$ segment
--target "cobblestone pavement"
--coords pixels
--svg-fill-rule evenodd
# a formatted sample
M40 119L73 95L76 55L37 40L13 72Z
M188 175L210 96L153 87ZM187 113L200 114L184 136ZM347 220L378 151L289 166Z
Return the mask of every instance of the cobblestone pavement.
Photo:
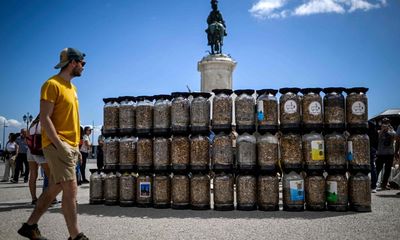
M398 239L400 235L400 196L396 194L397 190L379 192L372 195L372 212L366 213L344 212L288 212L236 211L222 212L210 210L204 211L140 208L124 208L117 206L89 205L89 184L79 186L78 199L78 219L81 229L91 239L205 239L342 239ZM0 239L23 239L17 235L17 230L28 217L33 209L28 188L26 183L13 184L9 183L0 183ZM69 237L61 210L60 203L48 210L39 223L42 234L49 239L65 239ZM95 160L90 160L87 168L95 168ZM4 163L0 162L0 174L4 173ZM39 189L42 181L38 181Z

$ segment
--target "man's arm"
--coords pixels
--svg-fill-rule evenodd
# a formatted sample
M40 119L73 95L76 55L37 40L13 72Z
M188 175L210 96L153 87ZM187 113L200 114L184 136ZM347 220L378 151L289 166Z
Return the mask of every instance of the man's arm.
M54 107L54 103L45 100L41 100L40 103L40 120L41 126L44 130L46 132L47 136L50 140L55 146L58 149L62 147L62 143L60 139L57 134L56 130L53 123L52 122L51 117L53 113Z

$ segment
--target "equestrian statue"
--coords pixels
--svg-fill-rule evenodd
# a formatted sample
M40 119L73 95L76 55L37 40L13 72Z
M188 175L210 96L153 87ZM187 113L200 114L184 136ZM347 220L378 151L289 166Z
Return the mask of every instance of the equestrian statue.
M223 41L224 36L227 36L226 30L226 26L221 13L219 12L218 7L218 0L211 0L211 4L212 10L209 15L207 19L208 27L205 31L206 31L208 40L208 44L211 48L211 54L220 54L222 53L222 49Z

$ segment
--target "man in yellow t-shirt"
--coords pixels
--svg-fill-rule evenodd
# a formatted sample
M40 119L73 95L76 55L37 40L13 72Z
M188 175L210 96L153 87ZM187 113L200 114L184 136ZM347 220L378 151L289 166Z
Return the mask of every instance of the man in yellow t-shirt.
M79 112L79 107L76 87L71 82L74 77L79 77L84 69L85 62L84 59L85 55L78 50L73 48L64 48L60 54L60 62L54 67L61 70L57 75L53 76L44 83L41 89L40 112L40 121L42 128L42 146L45 158L47 159L50 170L50 185L47 191L40 196L33 212L28 220L18 231L19 234L30 239L47 239L42 237L38 228L37 223L41 217L59 193L63 190L62 203L62 210L71 239L88 239L84 234L80 232L77 222L77 209L76 205L77 185L75 171L77 161L82 159L78 148L80 137Z

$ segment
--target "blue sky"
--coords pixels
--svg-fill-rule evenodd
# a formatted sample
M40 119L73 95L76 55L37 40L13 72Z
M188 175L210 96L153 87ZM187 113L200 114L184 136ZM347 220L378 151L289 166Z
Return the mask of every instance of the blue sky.
M0 140L2 140L3 120L9 126L5 132L16 131L23 125L22 116L27 112L36 115L39 110L40 85L48 78L58 72L52 67L57 64L59 52L65 47L76 47L87 54L87 63L82 77L73 80L79 91L81 125L102 125L102 98L126 95L151 95L186 90L186 84L194 91L200 90L200 74L197 70L197 62L208 53L205 33L206 19L211 9L209 0L193 0L189 1L165 0L136 1L124 0L71 0L67 1L33 0L0 0L0 78L1 82L0 103ZM388 108L400 108L400 2L392 0L219 0L219 8L226 22L228 34L223 50L238 62L233 78L234 89L247 88L256 89L290 87L369 86L369 115L373 116Z

